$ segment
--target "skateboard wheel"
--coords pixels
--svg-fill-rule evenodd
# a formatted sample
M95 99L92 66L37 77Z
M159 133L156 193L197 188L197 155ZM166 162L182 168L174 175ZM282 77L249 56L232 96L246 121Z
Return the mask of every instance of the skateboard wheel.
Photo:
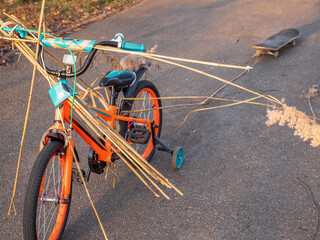
M276 59L277 58L279 57L279 52L274 52L273 55Z
M294 41L293 42L292 40L291 45L293 48L296 44L296 42Z

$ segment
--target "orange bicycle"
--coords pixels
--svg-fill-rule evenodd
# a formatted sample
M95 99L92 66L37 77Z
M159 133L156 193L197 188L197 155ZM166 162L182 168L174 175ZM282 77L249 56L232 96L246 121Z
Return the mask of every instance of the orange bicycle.
M73 176L75 173L73 169L73 162L78 159L72 149L75 149L71 133L64 130L67 123L90 147L88 160L89 168L88 173L82 172L88 182L91 173L101 174L108 163L116 161L121 153L102 141L81 122L81 117L71 111L72 105L66 99L73 94L73 90L66 79L76 76L71 68L57 70L53 70L45 66L43 46L52 47L63 41L68 45L72 44L81 45L85 50L90 52L82 68L76 72L77 77L87 71L97 51L91 47L97 45L116 47L133 51L145 52L145 46L131 43L124 42L123 36L119 35L114 40L97 43L86 40L75 40L69 39L59 40L47 38L41 38L42 47L39 53L39 62L48 73L57 77L59 82L50 89L49 93L56 108L54 120L54 124L44 133L40 143L40 152L33 166L27 187L24 206L23 221L23 231L25 239L61 239L66 224L71 202ZM160 135L162 123L162 115L160 95L156 87L152 82L140 79L148 68L144 67L135 72L126 70L120 71L112 71L100 81L100 87L109 89L110 93L108 110L90 106L91 109L113 127L118 126L118 131L129 144L145 159L149 161L156 150L168 151L172 156L172 164L175 169L180 168L183 160L183 149L179 147L172 150L160 140ZM21 38L25 37L23 30L18 27L13 30L18 32ZM118 101L120 91L124 93L125 101ZM9 29L2 28L2 30L13 31Z

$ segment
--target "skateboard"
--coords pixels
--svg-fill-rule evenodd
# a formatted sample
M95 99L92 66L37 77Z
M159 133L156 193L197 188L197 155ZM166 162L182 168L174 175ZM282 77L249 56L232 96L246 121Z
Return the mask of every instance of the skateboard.
M285 29L275 34L253 46L251 47L257 49L255 55L254 53L253 57L258 56L260 56L268 54L274 56L276 59L279 55L279 50L283 47L290 44L291 46L295 46L295 40L300 37L300 31L296 29Z

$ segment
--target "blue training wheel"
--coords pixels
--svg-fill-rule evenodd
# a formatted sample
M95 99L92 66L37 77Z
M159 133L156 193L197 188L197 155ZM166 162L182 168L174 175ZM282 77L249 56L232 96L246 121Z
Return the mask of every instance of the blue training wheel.
M176 147L174 150L173 154L172 152L172 168L176 170L180 168L182 164L184 155L184 152L182 147Z

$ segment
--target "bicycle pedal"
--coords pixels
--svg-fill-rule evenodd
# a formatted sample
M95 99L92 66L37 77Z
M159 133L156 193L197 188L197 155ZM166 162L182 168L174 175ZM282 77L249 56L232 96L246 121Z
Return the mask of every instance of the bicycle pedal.
M144 128L132 128L129 133L128 137L131 142L133 143L144 144L148 143L150 136L150 131Z
M81 178L80 174L78 170L79 169L73 168L72 171L72 181L77 184L83 184ZM84 179L86 179L86 175L85 171L81 169L82 174Z

